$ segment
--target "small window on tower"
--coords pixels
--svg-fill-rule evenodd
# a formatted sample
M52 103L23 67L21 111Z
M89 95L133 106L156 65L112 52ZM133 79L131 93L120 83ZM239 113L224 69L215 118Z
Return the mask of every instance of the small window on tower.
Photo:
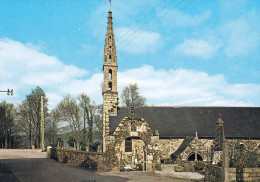
M113 70L109 69L109 80L112 80L112 71Z
M108 86L108 90L112 90L112 82L109 82Z
M111 55L109 55L109 63L111 63Z

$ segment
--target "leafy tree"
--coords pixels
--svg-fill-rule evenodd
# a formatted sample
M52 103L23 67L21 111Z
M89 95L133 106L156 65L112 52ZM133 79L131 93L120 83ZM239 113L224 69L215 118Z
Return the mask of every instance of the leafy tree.
M138 87L137 83L133 83L135 84L130 84L124 88L122 93L121 96L122 101L125 106L145 106L146 104L146 98L140 95L139 91L139 87Z

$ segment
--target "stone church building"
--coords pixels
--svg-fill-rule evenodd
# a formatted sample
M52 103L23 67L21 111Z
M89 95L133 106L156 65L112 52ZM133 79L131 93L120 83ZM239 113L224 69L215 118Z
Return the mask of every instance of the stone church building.
M170 159L172 160L177 159L183 161L192 161L197 160L206 161L210 161L210 152L212 147L216 141L225 142L239 141L239 144L251 150L259 150L260 138L260 107L254 107L191 107L187 106L175 107L171 106L167 107L121 107L118 106L119 101L117 87L117 69L118 69L116 48L113 30L112 12L108 11L108 17L107 30L104 49L104 62L103 67L104 75L103 98L103 150L109 170L120 170L120 168L125 168L140 170L154 170L160 168L160 164Z

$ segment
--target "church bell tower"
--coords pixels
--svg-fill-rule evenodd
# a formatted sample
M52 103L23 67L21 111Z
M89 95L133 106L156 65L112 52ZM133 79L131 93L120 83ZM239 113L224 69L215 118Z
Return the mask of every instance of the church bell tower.
M117 87L117 67L118 69L117 62L116 48L113 30L112 14L111 9L111 1L110 3L110 10L108 13L108 17L107 30L104 49L104 59L103 70L104 74L103 87L102 96L103 94L103 152L107 151L106 150L106 138L109 134L109 116L112 115L117 115L118 96Z

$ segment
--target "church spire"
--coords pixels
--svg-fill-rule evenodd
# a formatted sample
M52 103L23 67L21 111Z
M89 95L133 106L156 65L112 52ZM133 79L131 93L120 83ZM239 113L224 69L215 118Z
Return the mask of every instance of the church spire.
M106 35L104 51L104 65L107 64L112 64L116 66L117 62L116 49L114 36L113 29L112 12L110 11L109 10L108 15L107 31Z
M104 63L103 67L104 75L104 88L103 92L111 91L116 92L117 92L117 60L116 49L115 40L114 36L113 29L112 12L110 11L109 10L108 15L107 29L106 36L104 50ZM111 0L110 3L111 5Z
M103 89L102 96L103 94L103 152L105 152L107 147L106 144L107 144L107 140L109 140L109 133L110 129L109 124L109 116L112 115L117 115L118 98L117 85L117 67L118 69L117 62L116 48L113 30L113 25L111 7L111 0L110 1L110 8L108 12L108 16L107 29L105 41L104 52L104 59L103 70L104 74Z

